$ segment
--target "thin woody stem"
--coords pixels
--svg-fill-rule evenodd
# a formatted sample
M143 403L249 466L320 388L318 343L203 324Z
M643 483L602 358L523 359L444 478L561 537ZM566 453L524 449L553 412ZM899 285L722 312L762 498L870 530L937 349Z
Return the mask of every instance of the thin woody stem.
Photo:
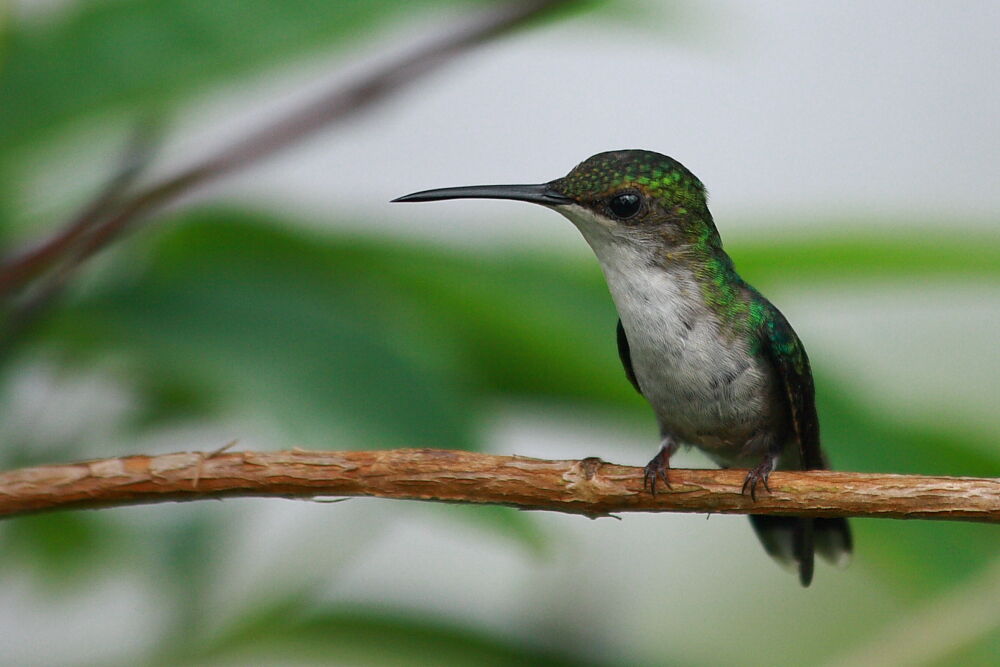
M523 509L556 511L595 517L627 512L680 512L955 520L1000 523L1000 479L960 477L858 473L833 471L775 472L770 476L770 491L759 495L755 501L741 492L745 471L671 469L671 488L654 496L643 489L643 469L607 463L595 458L576 460L549 460L436 449L399 449L368 451L189 452L152 456L139 455L60 465L48 465L0 473L0 518L39 512L232 497L373 497L474 504L499 504Z

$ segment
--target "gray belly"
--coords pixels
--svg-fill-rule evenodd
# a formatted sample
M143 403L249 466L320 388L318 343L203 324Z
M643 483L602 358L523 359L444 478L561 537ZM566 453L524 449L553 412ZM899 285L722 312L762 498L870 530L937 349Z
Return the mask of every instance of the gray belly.
M644 327L624 324L630 344L634 371L644 395L651 404L663 431L684 442L709 449L740 445L769 421L768 398L771 392L769 378L741 341L730 340L719 333L717 324L706 318L692 322L690 330L682 323L683 332L660 329L643 333Z

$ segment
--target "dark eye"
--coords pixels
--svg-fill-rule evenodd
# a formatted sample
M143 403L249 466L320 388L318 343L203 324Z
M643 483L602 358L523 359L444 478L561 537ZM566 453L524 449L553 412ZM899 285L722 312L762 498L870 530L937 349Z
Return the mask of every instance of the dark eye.
M626 219L632 217L639 211L641 204L641 200L638 194L634 193L623 193L613 197L609 202L609 209L615 216L621 219Z

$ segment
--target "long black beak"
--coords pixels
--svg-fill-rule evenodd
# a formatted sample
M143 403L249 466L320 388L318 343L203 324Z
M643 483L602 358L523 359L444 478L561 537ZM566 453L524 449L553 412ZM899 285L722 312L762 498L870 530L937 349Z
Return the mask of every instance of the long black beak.
M392 200L392 202L422 202L455 199L498 199L522 201L550 206L573 203L572 199L554 190L550 184L539 184L535 185L491 185L444 188L423 191L411 194Z

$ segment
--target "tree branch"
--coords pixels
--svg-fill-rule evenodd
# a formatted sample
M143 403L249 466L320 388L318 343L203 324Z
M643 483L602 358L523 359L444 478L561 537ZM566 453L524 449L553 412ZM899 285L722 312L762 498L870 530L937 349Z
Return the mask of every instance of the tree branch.
M398 58L346 85L339 83L310 102L243 136L230 145L184 169L127 197L121 195L129 182L114 181L87 206L84 212L35 248L0 262L0 298L17 291L43 270L58 262L67 262L66 273L49 293L54 296L69 275L89 258L113 242L137 220L152 213L193 190L271 156L300 142L324 128L357 115L473 48L528 24L562 7L574 4L573 0L522 0L503 4L480 13L471 24L453 26L437 40Z
M740 492L745 472L740 470L671 469L672 488L653 496L643 490L643 469L606 463L594 457L581 460L549 460L434 449L401 449L368 451L190 452L151 456L140 455L61 465L48 465L0 473L0 518L53 510L93 508L229 497L276 497L359 496L481 504L498 504L524 509L557 511L595 517L630 511L765 514L829 517L913 518L1000 522L1000 479L856 473L830 471L776 472L770 477L770 493L762 493L755 502Z

